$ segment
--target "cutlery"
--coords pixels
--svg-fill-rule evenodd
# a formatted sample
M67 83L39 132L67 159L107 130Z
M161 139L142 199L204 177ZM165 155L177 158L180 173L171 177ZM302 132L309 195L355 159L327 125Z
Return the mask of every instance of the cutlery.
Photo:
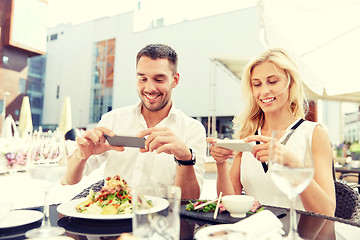
M212 218L216 219L218 214L220 201L221 201L222 193L223 192L220 192L216 207L214 214L214 217Z

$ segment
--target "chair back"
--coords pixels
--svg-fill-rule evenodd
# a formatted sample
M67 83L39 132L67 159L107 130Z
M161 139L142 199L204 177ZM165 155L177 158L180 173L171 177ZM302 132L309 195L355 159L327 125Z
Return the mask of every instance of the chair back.
M338 181L336 178L335 174L334 161L332 164L334 184L335 184L336 198L336 202L335 217L337 217L352 220L358 222L360 222L360 196L358 192L350 186L344 182L342 181Z

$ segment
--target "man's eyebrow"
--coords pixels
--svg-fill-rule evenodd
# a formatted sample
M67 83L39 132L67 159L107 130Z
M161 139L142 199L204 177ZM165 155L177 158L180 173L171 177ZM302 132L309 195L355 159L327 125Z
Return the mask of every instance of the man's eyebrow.
M156 74L155 77L166 77L166 74Z
M145 74L143 73L137 72L137 75L140 76L145 76Z

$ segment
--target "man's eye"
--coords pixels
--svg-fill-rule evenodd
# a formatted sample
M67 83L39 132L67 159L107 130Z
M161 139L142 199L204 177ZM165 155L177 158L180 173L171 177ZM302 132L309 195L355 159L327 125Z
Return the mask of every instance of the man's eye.
M154 80L157 82L163 82L164 80L165 79L160 79L158 78Z
M138 81L143 82L147 81L146 80L146 78L138 78Z

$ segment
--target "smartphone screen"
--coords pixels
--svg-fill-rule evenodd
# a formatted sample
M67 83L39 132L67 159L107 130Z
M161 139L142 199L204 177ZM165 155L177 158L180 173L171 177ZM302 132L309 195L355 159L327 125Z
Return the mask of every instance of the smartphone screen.
M130 136L119 136L119 135L111 137L105 134L104 135L104 136L109 143L110 145L115 146L131 147L138 148L145 148L145 138L141 138Z

